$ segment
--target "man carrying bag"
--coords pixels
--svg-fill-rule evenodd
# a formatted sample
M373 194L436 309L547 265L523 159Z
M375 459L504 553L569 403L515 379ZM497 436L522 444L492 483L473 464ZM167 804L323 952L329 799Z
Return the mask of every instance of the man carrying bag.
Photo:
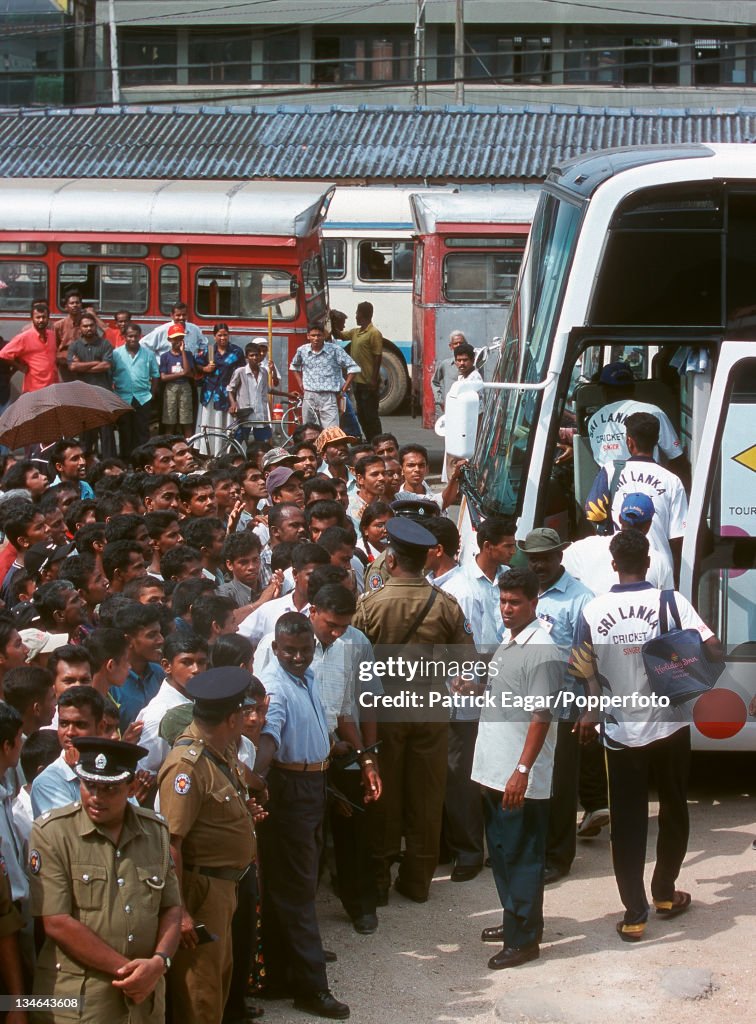
M625 942L637 942L643 937L649 910L644 881L648 819L649 784L653 777L659 801L657 857L651 883L651 893L657 916L670 918L688 910L692 896L674 888L687 850L689 830L687 787L690 752L690 730L680 704L658 700L652 692L644 661L644 646L659 636L662 593L644 580L650 563L647 537L634 530L624 530L614 536L609 547L620 582L582 608L571 662L576 675L582 677L590 694L620 699L602 716L601 735L606 751L610 804L613 868L626 915L617 925L618 936ZM721 644L684 597L673 594L680 628L696 632L711 660L723 660ZM597 712L586 712L577 724L583 743L596 736Z

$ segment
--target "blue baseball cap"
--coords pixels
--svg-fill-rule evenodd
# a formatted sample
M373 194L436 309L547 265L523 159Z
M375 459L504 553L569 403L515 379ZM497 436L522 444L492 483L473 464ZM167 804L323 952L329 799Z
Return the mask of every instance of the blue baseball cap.
M641 493L633 493L625 496L621 507L620 518L629 524L636 525L644 524L650 522L653 518L655 510L652 500L648 495Z
M600 380L601 384L612 387L622 387L634 383L634 376L631 368L625 361L618 361L607 364L601 371Z

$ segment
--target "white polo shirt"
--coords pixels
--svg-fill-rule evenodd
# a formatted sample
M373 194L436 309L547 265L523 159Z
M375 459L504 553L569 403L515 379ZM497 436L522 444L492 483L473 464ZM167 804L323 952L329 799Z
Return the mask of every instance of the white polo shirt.
M590 588L596 596L605 594L619 581L619 577L612 567L612 558L609 548L613 535L597 535L582 539L571 544L563 553L562 563L567 572ZM649 550L650 566L645 579L658 589L669 589L673 587L673 572L671 559L667 551L662 551L652 546Z
M496 706L482 708L471 774L472 780L493 790L503 791L521 758L533 714L515 706L516 702L527 697L554 698L564 682L565 660L537 618L512 639L508 631L490 663L488 689ZM543 745L529 773L525 798L546 800L550 798L558 715L554 713Z

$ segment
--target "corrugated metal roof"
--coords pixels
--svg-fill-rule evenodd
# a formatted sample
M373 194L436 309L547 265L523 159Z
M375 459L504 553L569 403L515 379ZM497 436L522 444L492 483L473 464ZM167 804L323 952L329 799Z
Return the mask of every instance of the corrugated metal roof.
M554 164L596 149L692 142L752 142L756 136L756 108L725 111L572 108L553 106L518 108L405 108L335 107L323 108L193 108L186 107L77 111L26 111L0 114L0 177L42 177L276 179L403 181L542 181Z

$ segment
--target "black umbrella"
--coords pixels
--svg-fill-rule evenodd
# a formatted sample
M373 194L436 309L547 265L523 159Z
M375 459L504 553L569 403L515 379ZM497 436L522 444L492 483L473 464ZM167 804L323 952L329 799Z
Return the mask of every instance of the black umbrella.
M0 417L0 442L11 449L38 444L49 444L66 437L79 437L85 431L114 423L119 417L131 409L130 405L110 391L97 386L78 381L49 385L38 391L22 394Z

